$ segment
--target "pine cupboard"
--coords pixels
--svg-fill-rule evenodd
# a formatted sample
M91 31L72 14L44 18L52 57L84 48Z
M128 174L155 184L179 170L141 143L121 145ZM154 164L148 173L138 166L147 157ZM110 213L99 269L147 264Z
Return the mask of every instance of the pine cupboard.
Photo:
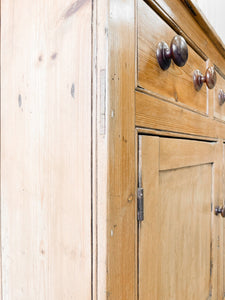
M78 300L223 300L225 293L224 243L225 189L225 46L192 0L97 0L61 0L55 1L1 0L1 266L1 300Z

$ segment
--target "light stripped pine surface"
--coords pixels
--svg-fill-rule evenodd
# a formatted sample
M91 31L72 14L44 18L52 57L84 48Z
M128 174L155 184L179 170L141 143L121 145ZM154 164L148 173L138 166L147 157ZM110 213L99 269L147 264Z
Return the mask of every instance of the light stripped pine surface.
M34 300L91 299L91 148L91 1L51 0L30 1L26 0L2 0L2 73L1 128L2 150L1 155L2 177L1 205L2 219L2 262L3 300Z
M107 123L107 84L108 34L108 1L102 0L97 1L93 1L93 86L93 112L92 110L93 125L92 130L93 134L92 138L93 146L92 152L93 158L92 162L93 166L92 178L93 186L93 248L93 300L106 299L107 261L107 243L106 239L107 235L107 190L108 152Z

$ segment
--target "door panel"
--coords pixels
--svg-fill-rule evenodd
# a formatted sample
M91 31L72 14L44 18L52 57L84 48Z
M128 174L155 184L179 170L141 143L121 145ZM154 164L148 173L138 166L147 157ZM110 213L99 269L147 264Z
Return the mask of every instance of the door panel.
M159 166L160 170L164 170L171 169L186 167L203 164L215 161L214 160L214 144L209 143L205 142L194 141L179 139L165 138L161 138L160 141L159 156L160 164Z
M214 200L215 147L216 143L203 142L188 140L165 138L146 136L140 136L140 155L139 160L142 178L140 182L144 190L144 220L139 226L139 300L197 300L216 299L216 252L213 248L213 236L217 227L212 208Z

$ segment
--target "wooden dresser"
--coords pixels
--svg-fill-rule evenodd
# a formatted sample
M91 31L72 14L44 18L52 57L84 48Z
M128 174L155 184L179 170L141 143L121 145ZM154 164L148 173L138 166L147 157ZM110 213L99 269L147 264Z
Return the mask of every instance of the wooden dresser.
M225 240L224 235L225 211L225 49L222 42L191 0L25 0L1 0L1 7L1 173L1 300L225 300Z
M225 159L224 149L225 135L225 107L224 103L225 81L225 52L223 44L192 2L193 1L145 0L136 1L114 1L110 4L109 25L109 104L108 108L109 124L109 160L107 244L107 289L109 299L170 300L183 300L224 299L224 227Z

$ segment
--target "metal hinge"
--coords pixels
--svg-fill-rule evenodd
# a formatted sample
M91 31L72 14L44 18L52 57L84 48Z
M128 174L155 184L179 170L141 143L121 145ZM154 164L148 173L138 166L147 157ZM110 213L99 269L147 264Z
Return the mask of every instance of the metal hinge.
M143 188L138 188L137 193L137 220L141 222L142 221L144 220L144 192Z

